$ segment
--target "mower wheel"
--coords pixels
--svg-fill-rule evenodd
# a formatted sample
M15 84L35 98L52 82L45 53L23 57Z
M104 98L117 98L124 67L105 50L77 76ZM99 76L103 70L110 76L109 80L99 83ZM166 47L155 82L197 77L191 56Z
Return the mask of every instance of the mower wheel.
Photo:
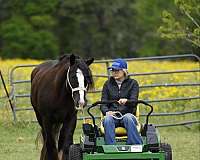
M82 160L82 150L80 146L80 144L72 144L69 149L69 160Z
M165 160L172 160L172 149L170 144L165 143L161 143L160 145L160 149L165 152Z

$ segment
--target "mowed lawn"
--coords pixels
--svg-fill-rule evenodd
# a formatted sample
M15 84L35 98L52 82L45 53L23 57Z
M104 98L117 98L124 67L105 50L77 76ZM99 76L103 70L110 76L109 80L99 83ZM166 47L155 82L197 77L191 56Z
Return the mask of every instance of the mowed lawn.
M2 123L1 121L0 126L0 160L39 160L39 158L41 143L38 148L36 145L35 142L39 128L36 123L28 123L30 124L20 123L15 124L9 123ZM169 143L172 145L173 151L173 160L200 160L200 130L199 125L196 125L184 127L184 126L165 128L159 128L160 133L162 142ZM77 128L75 136L75 140L77 144L80 134L80 128Z

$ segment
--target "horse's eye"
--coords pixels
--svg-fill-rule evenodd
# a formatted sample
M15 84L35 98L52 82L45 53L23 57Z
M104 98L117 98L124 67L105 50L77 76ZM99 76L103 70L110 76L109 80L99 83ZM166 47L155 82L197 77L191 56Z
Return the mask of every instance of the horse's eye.
M75 78L77 77L77 76L75 74L70 77Z

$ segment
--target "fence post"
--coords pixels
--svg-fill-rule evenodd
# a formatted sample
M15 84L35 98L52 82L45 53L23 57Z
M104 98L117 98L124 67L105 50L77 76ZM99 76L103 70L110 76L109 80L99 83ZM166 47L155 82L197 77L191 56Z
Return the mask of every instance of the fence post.
M0 75L3 85L5 91L8 99L9 101L10 106L13 114L14 120L15 123L16 121L16 117L15 110L12 103L10 98L9 95L8 90L7 90L3 76L1 72L1 69L0 71Z

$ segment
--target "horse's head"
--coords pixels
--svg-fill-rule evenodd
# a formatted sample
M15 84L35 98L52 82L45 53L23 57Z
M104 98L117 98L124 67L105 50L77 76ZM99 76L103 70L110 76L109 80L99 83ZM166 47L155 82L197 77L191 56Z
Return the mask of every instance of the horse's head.
M89 66L94 60L93 58L86 61L80 58L75 56L73 55L74 54L70 55L70 65L68 69L67 70L67 79L66 83L71 89L72 93L72 97L74 101L75 106L77 110L81 109L85 106L87 101L86 98L86 93L88 89L92 86L93 86L93 81L91 72L89 68Z

